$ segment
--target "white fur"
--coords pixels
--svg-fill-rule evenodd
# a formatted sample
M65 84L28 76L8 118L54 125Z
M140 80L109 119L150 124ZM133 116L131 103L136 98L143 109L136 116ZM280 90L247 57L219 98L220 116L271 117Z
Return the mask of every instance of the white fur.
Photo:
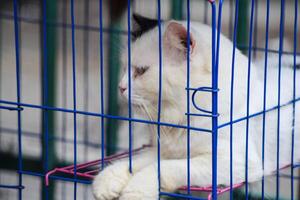
M129 176L128 169L128 161L120 161L111 165L96 177L93 185L94 197L99 200L108 200L116 198L123 200L157 199L158 195L157 161L155 144L157 140L156 126L149 126L153 133L153 147L137 156L133 159L133 173ZM178 22L171 21L163 24L163 48L162 97L161 121L181 125L187 125L186 108L186 80L187 72L185 50L178 48L178 43L172 44L169 37L175 37L168 32L169 24ZM132 87L132 101L137 109L151 120L157 121L159 66L158 28L155 28L143 35L132 44L132 75L136 67L149 66L150 68L142 75L131 79ZM162 191L172 192L181 186L186 185L187 175L187 133L185 129L161 126L161 135L159 139L161 147L161 187ZM262 114L249 119L249 136L248 145L249 149L248 164L249 182L259 180L263 174L270 175L276 168L277 136L277 110L266 113L265 144L265 170L262 169ZM191 37L195 43L190 56L190 87L195 88L206 86L211 86L211 28L199 23L191 22ZM191 131L190 149L191 155L190 165L191 185L202 186L212 185L212 157L211 134L197 131ZM220 125L230 121L230 97L232 50L232 44L228 39L221 35L219 65L219 80L218 107L219 116L218 121ZM248 58L236 49L235 60L233 120L246 116L248 62ZM245 181L246 120L233 124L233 182L237 183ZM230 127L226 126L218 130L218 184L230 185L230 142ZM291 155L292 105L281 108L280 135L280 166L282 167L290 163ZM263 110L263 65L257 66L251 62L250 107L250 115ZM266 105L268 109L277 106L277 89L278 67L268 67L267 86L267 98ZM293 72L292 68L283 66L281 84L281 104L289 102L292 98L293 91L292 82ZM197 92L196 97L197 106L207 110L211 110L211 93ZM299 116L300 104L296 103L295 147L295 160L299 162L299 140L300 120ZM211 119L203 117L191 117L191 127L211 129ZM127 72L126 70L119 86L127 88L128 83ZM123 57L123 66L127 67L127 55L125 50ZM200 113L194 108L191 104L191 113ZM122 95L128 99L127 89ZM187 22L180 22L184 27ZM296 97L300 96L299 91ZM143 133L139 134L143 137Z

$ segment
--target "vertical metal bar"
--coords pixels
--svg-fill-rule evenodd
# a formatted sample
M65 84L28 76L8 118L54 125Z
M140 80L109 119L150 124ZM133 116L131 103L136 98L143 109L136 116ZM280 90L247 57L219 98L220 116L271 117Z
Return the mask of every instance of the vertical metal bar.
M43 0L43 5L42 9L43 17L43 23L42 34L43 44L42 48L43 52L42 56L43 68L43 84L42 92L43 106L55 107L55 91L56 55L56 28L47 24L48 20L56 22L56 1ZM56 158L55 154L54 139L53 141L54 135L55 127L54 113L53 111L43 110L43 118L42 122L43 136L43 151L43 163L44 173L46 173L55 166L55 162ZM54 183L50 187L46 187L43 183L42 187L43 189L43 199L54 199Z
M161 19L161 1L159 0L157 0L158 12L158 28L159 50L159 83L158 110L157 123L158 121L157 128L157 150L158 164L157 168L158 172L158 191L160 194L161 190L161 181L160 176L161 178L160 158L160 124L161 110L162 92L162 60L162 40Z
M212 117L212 171L212 197L214 200L217 199L217 156L218 134L218 64L219 50L220 38L221 26L222 4L222 0L220 0L219 3L219 8L218 27L217 25L215 0L211 2L212 8ZM218 28L217 32L216 33L216 28Z
M183 4L183 0L172 0L172 18L175 20L182 20L183 16L183 9L182 11Z
M22 174L23 166L22 161L23 157L22 152L22 140L21 111L19 104L21 101L21 87L20 82L21 84L20 77L20 67L21 69L20 60L20 54L19 41L18 12L18 2L19 1L15 0L13 1L14 15L14 24L15 44L16 64L16 79L17 93L18 113L18 118L17 122L18 130L18 175L19 173L18 182L18 187L19 185L18 192L18 200L22 200Z
M120 64L120 55L119 46L115 45L121 43L121 39L119 33L114 32L110 32L109 37L109 65L108 78L109 76L108 83L108 115L118 116L119 112L118 99L118 87ZM109 155L114 154L116 151L115 145L116 146L118 126L118 121L111 119L107 119L106 132L106 154ZM113 20L112 4L117 1L109 1L110 5L110 29L118 29L120 26L120 22Z
M233 120L234 94L234 79L235 61L235 53L237 40L236 42L237 35L237 31L238 17L239 0L236 0L235 5L235 18L234 22L233 41L233 47L232 58L231 85L231 95L230 100L231 98L230 105L230 200L234 199L233 198L233 167L232 163L233 155L233 123L232 125Z
M295 11L294 25L294 43L293 62L294 66L293 75L293 109L292 132L292 140L291 159L291 200L295 199L294 198L294 148L295 130L295 112L296 108L295 107L296 101L295 103L296 95L296 82L297 78L296 73L296 65L297 47L297 33L298 29L297 25L298 19L298 0L295 0L295 4L294 7Z
M281 5L280 24L280 32L279 51L279 59L278 78L278 99L277 120L277 158L276 177L276 199L279 199L280 185L279 176L280 164L279 166L280 148L280 107L281 83L281 63L283 47L284 27L284 18L285 0L281 0Z
M2 25L3 21L1 17L0 18L0 100L2 97L2 88L1 86L3 85L2 80L2 73L3 75L2 68L3 70L2 65L2 51L3 47L2 42L2 31L3 23ZM1 146L2 133L1 128L0 131L0 144ZM2 123L1 119L2 115L0 112L0 127L2 127L2 124L1 121ZM1 172L0 174L0 183L1 181Z
M190 39L191 41L190 34L190 0L187 0L187 43L187 62L186 60L187 70L186 92L187 104L187 128L187 192L189 196L191 192L190 186L191 188L190 181L190 88L189 90L190 86Z
M47 5L46 0L43 0L43 6L42 4L43 10L43 28L42 33L43 37L43 71L43 83L42 92L43 102L43 106L47 106L48 96L48 77L47 56L47 9ZM48 165L49 137L48 127L49 123L48 117L48 112L47 110L43 110L43 121L42 119L43 127L43 142L42 140L43 148L43 163L44 173L47 173L48 169ZM48 199L49 195L49 189L46 187L42 186L43 188L43 199Z
M89 106L89 40L89 30L85 29L84 28L83 45L83 50L84 48L83 57L83 71L84 97L84 110L88 112ZM88 121L88 117L86 114L84 117L84 155L87 155L88 146L87 144L89 140L88 139L88 128L89 124ZM90 8L89 10L90 0L85 0L84 3L84 24L85 26L89 26L89 16ZM84 162L86 162L86 157L84 157Z
M64 26L62 29L62 74L61 78L62 82L62 95L61 93L62 98L62 102L63 108L67 108L67 89L68 85L67 78L67 30ZM66 139L67 129L67 113L63 112L62 113L62 138L65 142ZM68 0L62 1L62 9L61 11L62 15L63 23L67 23L67 5L68 1L66 1ZM62 184L61 195L61 199L66 199L66 184L64 181ZM67 144L63 143L62 145L61 152L63 152L66 152L67 148ZM66 160L67 157L65 153L63 153L62 156L63 161L67 161Z
M76 56L75 37L75 23L74 4L74 0L71 0L71 17L72 37L72 70L73 68L72 72L73 86L72 84L73 90L73 110L76 111L77 107L76 98ZM73 116L74 130L74 178L77 179L77 166L76 168L77 160L77 117L76 112L74 112ZM77 190L77 183L75 180L74 185L74 200L76 200Z
M127 3L128 10L127 15L127 22L128 32L127 36L128 54L128 116L130 120L132 116L131 101L131 11L130 0L128 0ZM129 125L129 170L131 174L132 172L132 124L131 120L128 121Z
M250 0L243 0L243 3L240 4L239 9L238 23L237 32L237 45L238 47L242 46L246 46L248 41L249 31L248 21L249 11L249 4Z
M104 112L104 78L103 71L104 65L103 58L104 60L103 45L103 1L101 0L99 0L99 21L100 31L99 35L100 39L100 79L100 97L101 103L100 101L101 108L100 106L100 111L103 116ZM105 147L105 142L104 133L105 135L104 128L104 119L105 118L101 117L101 162L102 170L104 167Z
M217 170L217 160L218 148L217 150L218 144L218 67L219 63L220 43L220 39L222 23L222 16L223 0L219 0L218 20L217 31L217 39L216 50L215 65L213 66L212 73L212 87L213 91L212 96L212 106L213 104L212 113L213 117L212 124L213 131L212 140L213 146L212 144L213 152L213 171L215 171L215 177L213 174L213 198L217 199ZM214 192L216 193L214 197ZM215 187L215 192L214 189L214 185Z
M83 69L84 99L84 110L88 112L89 106L89 56L89 41L90 43L89 36L89 30L85 28L83 37L83 50L84 48L83 57ZM88 122L89 117L88 115L84 115L84 153L83 151L84 158L84 162L88 161L87 160L87 156L84 156L88 154L88 146L89 136L88 132L89 128L89 120ZM85 0L84 3L84 25L89 27L90 0ZM88 189L86 186L84 189L83 195L83 199L88 199Z
M266 114L266 108L267 82L267 78L268 60L268 47L269 29L269 22L270 4L270 0L267 0L267 4L266 23L266 29L265 38L266 42L265 43L265 54L264 73L264 88L263 107L263 115L262 134L262 167L264 171L265 165L265 161L264 163L265 157L265 132ZM265 187L264 175L263 174L262 181L262 200L264 199Z
M254 8L255 0L252 0L251 3L251 7L250 26L250 33L248 48L248 66L247 85L247 112L246 117L247 115L246 124L246 144L245 161L246 159L245 166L246 170L245 171L245 191L246 199L250 198L249 197L248 192L248 147L249 129L249 124L250 106L250 93L251 75L251 65L252 53L251 48L252 50L252 44L253 24L254 12Z
M18 18L19 33L19 48L22 49L22 23L23 23L21 19L20 21ZM19 3L18 12L20 18L22 15L22 11L21 6L22 8L22 3ZM22 51L23 50L20 50L19 55L19 59L21 63L22 66ZM22 74L22 67L20 69L20 73ZM22 77L21 75L21 80L22 78Z
M215 200L217 197L217 159L215 158L217 155L217 145L216 141L217 137L215 137L217 130L217 119L213 117L212 122L212 196L213 200ZM216 77L214 77L216 73L215 70L215 64L216 40L216 13L215 2L211 3L212 9L212 77L212 85L214 85ZM212 96L212 103L213 107L212 110L212 115L216 114L217 112L217 104L213 104L218 102L217 101L217 95L215 98L214 94L215 94L213 91Z

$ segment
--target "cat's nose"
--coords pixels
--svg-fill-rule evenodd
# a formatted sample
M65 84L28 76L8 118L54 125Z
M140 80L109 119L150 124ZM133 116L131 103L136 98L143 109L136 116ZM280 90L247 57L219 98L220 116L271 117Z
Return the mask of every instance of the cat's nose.
M122 95L125 91L126 89L127 88L120 86L122 85L119 85L119 89Z

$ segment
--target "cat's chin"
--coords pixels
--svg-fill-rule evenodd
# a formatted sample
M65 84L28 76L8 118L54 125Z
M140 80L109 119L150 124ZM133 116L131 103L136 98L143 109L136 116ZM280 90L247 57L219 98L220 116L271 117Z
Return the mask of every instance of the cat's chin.
M134 108L135 107L139 108L144 105L141 103L141 102L133 100L131 100L131 104ZM127 106L129 102L128 103L128 99L126 102Z
M133 100L132 98L131 101L131 106L134 107L138 108L142 106L143 104L141 102ZM122 98L121 102L123 102L121 103L128 106L129 100L126 98Z
M135 107L140 107L144 105L147 105L147 103L148 102L142 101L139 99L131 98L131 105ZM129 101L128 97L124 95L121 95L121 102L128 105Z

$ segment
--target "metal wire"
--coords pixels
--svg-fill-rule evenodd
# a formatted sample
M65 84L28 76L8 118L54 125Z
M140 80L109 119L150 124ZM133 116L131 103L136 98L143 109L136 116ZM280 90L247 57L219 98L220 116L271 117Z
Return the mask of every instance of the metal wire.
M297 27L298 19L298 0L295 0L295 5L294 29L294 46L293 65L293 100L297 99L296 98L296 88L297 90L296 83L296 78L297 80L296 73L296 60L297 42L297 37L298 25ZM295 100L293 103L293 111L292 129L292 137L291 156L291 180L291 200L295 199L294 198L294 169L298 167L299 167L299 165L295 165L294 162L294 152L295 128Z
M265 51L264 73L264 88L263 107L263 115L262 134L262 168L264 171L265 167L265 136L266 112L266 106L267 88L267 78L268 60L268 51ZM265 44L265 49L268 49L268 45L269 29L269 22L270 4L270 0L267 0L267 5L266 24L266 33L265 37L266 41ZM262 199L266 198L265 197L265 183L264 176L263 174L262 181Z
M77 98L76 91L76 55L75 36L75 27L74 29L75 23L74 4L74 0L71 0L71 8L70 6L71 11L71 15L72 33L72 39L71 37L72 45L72 74L73 86L72 84L73 92L73 110L76 111L77 109L77 105L76 96ZM73 142L74 148L73 152L74 156L74 179L78 178L77 177L76 172L77 174L77 167L76 169L77 161L77 114L75 111L73 114L73 118L74 136L74 144ZM77 182L74 182L74 200L76 200L77 194Z
M161 22L161 1L159 0L157 0L158 10L157 14L158 18L158 39L159 63L159 80L158 84L159 84L158 103L158 109L157 122L160 123L161 119L161 113L162 93L162 72L163 74L162 64L163 60L162 59L162 35ZM157 153L158 163L157 167L158 173L158 190L161 195L161 164L160 142L160 138L161 134L160 133L161 127L158 123L157 130Z
M246 145L245 150L246 148L245 155L245 191L246 199L250 198L249 197L248 190L248 145L249 129L250 103L250 94L251 68L251 60L252 56L251 51L248 51L248 61L247 88L247 102L246 127ZM254 8L255 1L253 0L251 2L251 8L250 25L249 44L250 49L252 46L252 42L253 26Z
M128 115L129 119L132 118L132 114L131 93L131 70L131 1L129 0L127 2L127 25L128 30L127 35L127 44L128 50L127 48L128 54ZM131 174L132 172L132 121L128 121L129 135L129 170Z
M232 21L232 12L230 22L230 34L233 38L233 45L231 67L230 121L219 125L218 119L219 115L218 110L218 74L222 20L223 1L205 1L205 22L208 23L209 4L211 8L212 45L211 50L212 79L211 86L195 88L190 88L190 45L187 45L187 59L186 65L187 69L186 92L186 115L187 125L181 125L161 121L163 77L163 27L161 1L157 0L158 37L159 67L157 120L153 121L135 118L133 117L131 93L132 88L131 45L131 1L127 0L127 30L111 30L103 27L103 1L99 0L99 27L91 26L87 23L80 25L75 23L74 0L71 0L70 14L71 24L50 21L46 16L46 0L43 1L43 20L18 16L18 1L14 0L14 14L0 13L0 19L14 20L15 40L17 96L17 101L10 101L0 98L0 109L10 110L18 113L18 123L17 127L18 141L18 172L19 176L18 185L0 185L0 188L18 189L18 199L22 200L22 178L23 174L40 177L44 177L48 169L48 147L50 139L73 144L74 177L68 178L61 176L50 176L51 179L74 182L74 199L77 199L77 183L90 184L92 181L81 180L77 175L77 145L81 144L85 146L85 153L88 147L101 148L102 167L104 164L105 153L104 120L109 119L128 121L129 138L128 143L129 147L129 170L132 174L133 164L132 154L133 148L133 122L157 126L157 159L158 187L159 195L179 198L194 199L205 199L192 196L191 189L191 169L190 134L191 130L204 134L210 134L212 146L212 199L218 199L218 165L217 160L218 130L230 126L230 200L234 198L233 191L234 187L233 144L234 124L242 121L246 121L245 156L245 191L246 199L249 199L248 176L248 159L249 122L252 117L262 116L262 166L265 170L265 147L266 113L277 110L277 153L276 198L280 199L280 177L287 176L279 173L280 167L280 113L281 108L289 105L293 105L293 117L292 126L295 127L295 116L296 102L300 100L296 95L296 56L300 55L297 51L297 33L298 1L295 0L294 39L293 53L283 51L285 0L281 0L280 31L279 50L273 50L269 49L270 0L267 1L265 25L266 27L264 47L257 47L257 29L258 1L251 0L251 7L248 46L239 46L248 50L247 97L246 115L234 120L234 100L235 57L237 45L238 9L240 4L239 0L235 0L235 8L234 21ZM103 33L117 33L127 36L128 70L128 117L116 116L105 114L104 99L104 44ZM67 28L71 29L72 36L71 40L72 48L72 71L73 109L66 109L66 95L63 102L64 108L49 105L48 101L47 46L47 26L63 27L65 40ZM43 66L43 100L42 105L26 103L21 100L21 73L19 32L19 21L43 25L43 50L44 55ZM95 31L99 34L100 60L99 66L100 70L99 78L100 82L100 108L99 112L91 112L87 111L89 101L87 88L85 88L85 111L77 110L76 52L75 35L77 29L88 31ZM162 127L169 127L185 129L187 134L187 177L186 182L187 194L180 194L164 192L161 188L161 166L160 135ZM40 138L41 134L22 130L21 112L29 108L43 111L44 124L45 156L43 163L43 173L34 172L23 169L22 136ZM264 95L263 110L259 112L250 114L250 98L251 94L250 87L251 81L252 53L261 50L264 54ZM64 122L66 122L65 113L73 113L74 140L67 140L65 134L61 137L52 137L48 131L48 114L50 112L62 112ZM267 89L268 59L269 53L279 53L277 106L270 108L266 107ZM285 54L293 55L294 70L293 75L293 99L283 105L280 98L281 92L281 69L282 57ZM100 118L101 132L101 143L88 142L87 137L88 126L87 117ZM212 110L204 110L196 104L195 99L196 92L209 92L212 96ZM294 180L298 178L294 176L294 171L299 165L294 163L295 128L292 132L291 166L291 199L294 199ZM191 116L212 118L212 129L191 126ZM85 119L85 141L77 141L77 115L83 115ZM191 42L190 34L191 28L191 10L190 0L186 0L187 28L187 44ZM88 70L88 44L85 44L85 69ZM263 175L261 199L265 199L265 179ZM85 85L88 85L88 71L85 71ZM191 113L191 106L192 106L202 113ZM66 56L66 40L63 45L64 60ZM0 128L6 132L17 133L10 129ZM66 82L63 83L65 93L67 88ZM65 67L63 73L65 77L67 72ZM84 42L89 41L86 35ZM88 14L84 22L88 22ZM65 124L62 131L66 131ZM233 6L233 0L229 4ZM66 65L65 59L62 65ZM45 199L48 195L46 190ZM255 45L253 45L253 35Z
M279 58L278 77L278 106L280 105L281 101L281 77L282 57L282 53L283 47L284 27L284 16L285 0L281 0L280 23L280 31L279 50ZM280 152L280 116L281 118L280 111L280 107L278 107L277 114L277 158L277 164L276 168L277 172L276 177L276 199L279 199L280 186L279 173L280 167L279 163L280 157L279 150Z
M14 23L15 43L15 48L16 68L16 83L17 89L16 87L17 95L17 103L19 104L21 101L21 88L20 73L21 67L20 62L20 58L19 37L19 27L17 19L18 17L18 2L19 1L15 0L13 1L14 17ZM22 121L21 114L20 105L16 105L18 106L17 124L18 134L18 175L19 173L18 182L18 200L22 200L22 188L23 190L22 181L22 173L19 172L23 170L23 166L22 159L23 161L22 146L22 124L21 119Z
M232 163L233 157L233 120L234 100L234 82L235 62L235 55L237 40L236 41L237 35L238 16L238 12L239 0L236 0L235 3L235 10L233 38L233 50L232 54L231 81L231 87L230 106L230 200L234 199L233 198L233 167Z

